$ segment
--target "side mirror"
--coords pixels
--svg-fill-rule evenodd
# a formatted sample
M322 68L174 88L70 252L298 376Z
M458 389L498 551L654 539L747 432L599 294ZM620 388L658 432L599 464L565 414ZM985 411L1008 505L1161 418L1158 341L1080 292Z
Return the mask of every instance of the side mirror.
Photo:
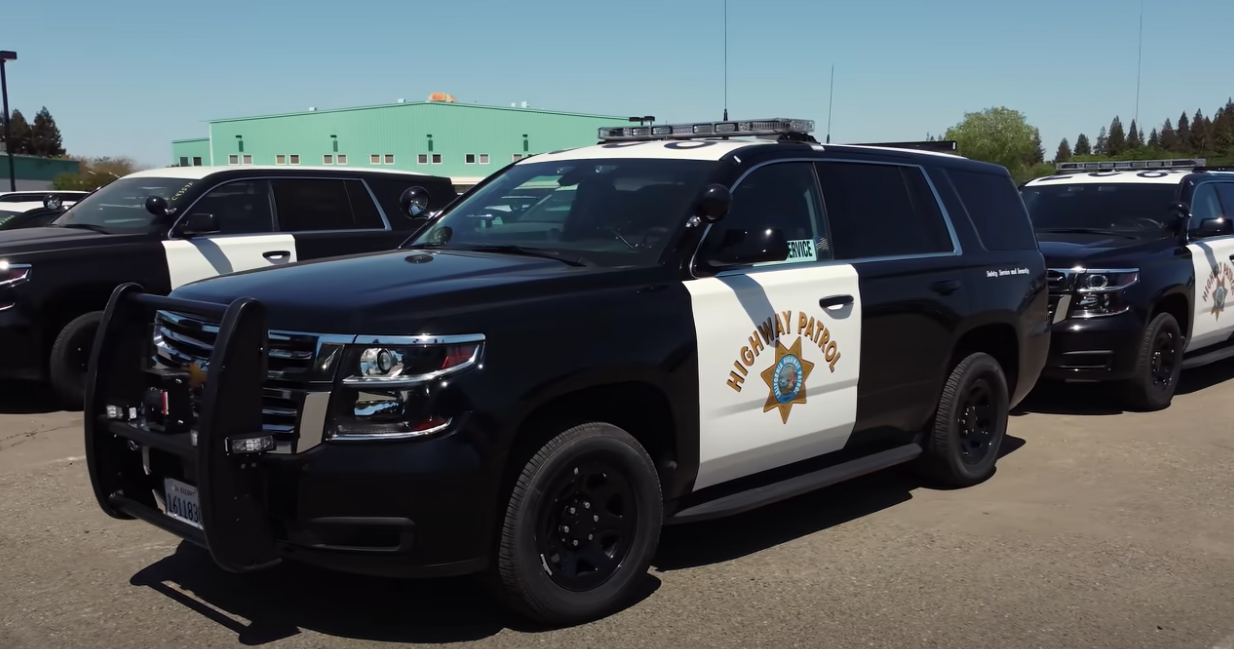
M695 204L694 214L709 223L717 222L726 216L732 204L732 196L728 188L719 184L710 184L702 191Z
M1196 233L1198 237L1207 237L1222 236L1234 234L1234 222L1227 218L1220 217L1216 218L1204 219L1200 223Z
M194 213L188 215L179 229L181 235L188 237L218 233L221 229L219 219L215 214L209 213Z
M159 216L166 216L168 207L167 201L163 198L159 196L149 196L145 201L145 209L152 214Z
M60 211L63 206L62 199L57 196L49 194L43 199L43 206L47 209L55 211Z
M407 215L412 218L420 218L425 216L429 203L429 193L423 187L417 186L413 186L403 192L399 200L400 206Z
M710 256L712 265L727 266L782 261L789 257L789 247L783 231L777 228L764 228L757 230L731 229L725 231L715 252Z

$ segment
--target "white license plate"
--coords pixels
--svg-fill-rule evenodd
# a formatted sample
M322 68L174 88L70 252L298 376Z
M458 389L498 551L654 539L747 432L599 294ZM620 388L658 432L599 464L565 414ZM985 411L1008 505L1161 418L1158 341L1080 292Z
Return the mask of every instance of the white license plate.
M170 478L165 478L164 483L165 488L164 497L167 516L189 524L200 529L202 528L201 511L198 499L198 492L197 488Z

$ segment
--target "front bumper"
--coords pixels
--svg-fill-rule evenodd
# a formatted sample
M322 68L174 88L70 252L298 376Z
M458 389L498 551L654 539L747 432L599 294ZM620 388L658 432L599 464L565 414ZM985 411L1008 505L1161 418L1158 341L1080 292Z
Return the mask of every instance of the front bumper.
M97 337L85 405L85 439L90 476L100 508L119 519L140 519L207 548L218 565L232 572L259 570L288 559L347 572L413 577L465 574L485 568L492 523L496 472L485 467L481 452L470 441L468 417L455 418L453 429L426 439L391 442L320 443L300 452L233 453L232 440L262 437L263 388L267 375L267 337L263 306L253 299L238 300L227 306L144 294L134 285L125 285L114 292ZM162 428L139 415L153 380L171 404L182 403L195 379L190 373L149 368L151 314L159 308L211 318L220 322L197 412ZM164 486L168 478L195 488L201 523L193 524L166 514Z
M1090 318L1070 318L1055 322L1052 326L1050 349L1043 377L1052 380L1105 381L1119 380L1132 377L1140 344L1146 324L1142 315L1133 309L1118 315Z
M22 380L42 380L46 377L43 339L40 331L30 319L16 307L0 311L0 347L5 353L0 356L0 378Z

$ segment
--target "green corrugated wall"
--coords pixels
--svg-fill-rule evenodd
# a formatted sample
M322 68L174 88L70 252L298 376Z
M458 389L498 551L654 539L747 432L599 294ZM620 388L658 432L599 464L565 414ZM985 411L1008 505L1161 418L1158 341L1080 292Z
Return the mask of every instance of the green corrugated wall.
M210 166L210 146L208 138L195 138L197 139L176 140L172 142L172 164L183 166Z
M208 146L214 165L229 165L233 155L237 164L271 165L291 162L296 155L300 166L322 166L328 154L336 165L340 154L345 155L347 167L396 169L456 177L484 177L508 163L517 155L595 144L597 127L628 123L624 118L456 103L417 102L348 109L322 110L290 114L210 121ZM199 140L173 142L174 164L192 148ZM475 164L467 164L467 154L475 155ZM377 165L371 162L370 156L379 156ZM434 155L440 156L440 164L433 164ZM389 155L393 155L393 164L386 164Z

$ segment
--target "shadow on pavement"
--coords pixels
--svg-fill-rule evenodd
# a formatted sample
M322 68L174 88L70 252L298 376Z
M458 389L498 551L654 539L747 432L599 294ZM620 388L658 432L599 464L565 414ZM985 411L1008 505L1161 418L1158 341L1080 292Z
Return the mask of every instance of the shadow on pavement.
M44 385L32 382L12 381L2 381L0 385L0 414L43 414L62 410L54 397L50 388Z
M1099 383L1067 383L1051 381L1040 382L1028 396L1011 414L1016 417L1032 413L1078 415L1111 415L1123 413L1112 385ZM1182 371L1175 396L1192 394L1218 386L1234 378L1234 361L1221 361Z
M148 587L236 633L239 643L251 646L274 642L299 634L302 629L338 637L385 642L440 643L481 640L508 628L524 632L544 631L492 603L474 579L396 580L340 574L297 565L283 565L267 571L245 575L228 574L215 566L206 551L188 542L182 542L175 553L143 569L129 579L132 585ZM660 580L649 574L635 604L650 596L659 586Z

